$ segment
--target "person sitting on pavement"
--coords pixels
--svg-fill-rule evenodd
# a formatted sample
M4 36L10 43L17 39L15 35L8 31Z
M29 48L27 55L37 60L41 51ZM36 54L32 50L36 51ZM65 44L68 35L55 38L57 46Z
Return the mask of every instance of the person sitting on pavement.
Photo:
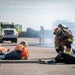
M23 59L27 60L29 55L29 53L27 47L27 42L25 41L23 41L19 43L14 49L14 50L6 54L0 56L0 59L3 60L19 60Z

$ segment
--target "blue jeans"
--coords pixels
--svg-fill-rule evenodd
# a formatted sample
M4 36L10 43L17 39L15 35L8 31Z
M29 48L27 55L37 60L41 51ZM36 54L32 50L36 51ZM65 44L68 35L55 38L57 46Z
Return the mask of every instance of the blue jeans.
M17 50L13 50L15 51L12 51L6 54L0 56L0 59L3 60L20 60L22 57L21 52Z
M0 60L3 60L5 57L5 55L0 55Z

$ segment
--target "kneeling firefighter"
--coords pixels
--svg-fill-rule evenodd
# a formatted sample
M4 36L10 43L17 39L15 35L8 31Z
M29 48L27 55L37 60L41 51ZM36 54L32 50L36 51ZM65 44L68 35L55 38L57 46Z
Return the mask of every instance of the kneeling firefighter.
M62 29L58 27L59 28L55 28L54 31L53 35L54 33L55 35L55 42L54 40L56 52L59 53L66 52L64 53L70 54L71 50L71 45L73 42L73 36L71 32L67 29ZM64 51L64 46L66 49Z

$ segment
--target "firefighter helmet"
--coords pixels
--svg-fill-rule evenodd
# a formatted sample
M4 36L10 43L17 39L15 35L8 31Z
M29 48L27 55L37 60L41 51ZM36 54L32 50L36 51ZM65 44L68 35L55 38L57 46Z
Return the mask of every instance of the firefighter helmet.
M55 27L54 32L53 34L58 35L60 35L61 31L61 28L56 28Z

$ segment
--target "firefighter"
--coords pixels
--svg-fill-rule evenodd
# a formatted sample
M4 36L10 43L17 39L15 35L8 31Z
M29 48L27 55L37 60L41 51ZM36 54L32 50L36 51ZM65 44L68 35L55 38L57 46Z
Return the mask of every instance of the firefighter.
M55 42L55 48L57 53L66 52L64 53L70 54L71 50L71 45L73 42L73 36L71 32L67 29L62 28L64 29L62 29L58 27L57 29L56 27L53 34L55 35L55 39L54 44ZM64 49L65 47L65 51Z
M40 45L44 45L45 41L45 30L43 26L40 26L41 30L40 28L39 39Z

